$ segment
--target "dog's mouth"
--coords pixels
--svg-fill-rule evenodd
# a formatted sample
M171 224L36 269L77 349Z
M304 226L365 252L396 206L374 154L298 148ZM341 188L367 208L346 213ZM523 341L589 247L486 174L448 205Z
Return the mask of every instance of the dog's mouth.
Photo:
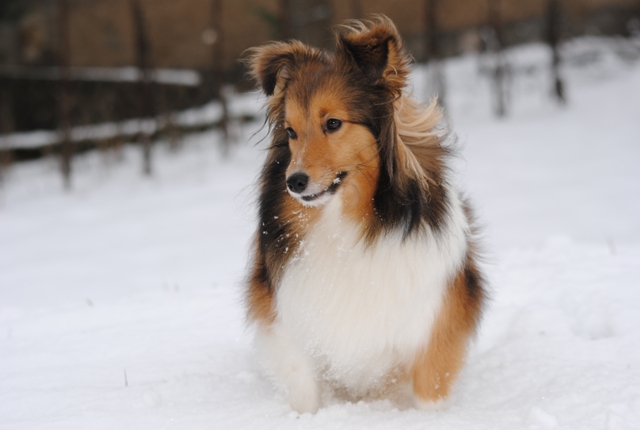
M307 203L316 203L320 201L322 197L327 197L333 195L337 190L349 172L343 171L342 172L338 172L331 185L323 190L319 192L311 194L304 195L297 196Z

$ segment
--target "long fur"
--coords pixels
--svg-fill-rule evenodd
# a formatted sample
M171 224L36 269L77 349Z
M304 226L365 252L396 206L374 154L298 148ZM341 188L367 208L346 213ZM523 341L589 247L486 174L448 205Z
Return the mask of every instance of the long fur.
M435 100L425 108L405 92L411 61L392 22L382 15L370 21L352 21L338 28L335 52L331 54L294 41L273 43L253 50L248 61L252 75L269 98L266 115L274 137L260 179L259 222L247 292L248 319L258 327L257 344L263 358L294 410L313 413L322 404L322 392L355 399L381 396L391 387L408 386L417 406L424 406L445 401L464 360L467 342L477 327L485 295L482 276L476 262L471 210L447 181L447 159L450 154L437 127L443 116ZM301 190L291 183L298 175L306 177Z

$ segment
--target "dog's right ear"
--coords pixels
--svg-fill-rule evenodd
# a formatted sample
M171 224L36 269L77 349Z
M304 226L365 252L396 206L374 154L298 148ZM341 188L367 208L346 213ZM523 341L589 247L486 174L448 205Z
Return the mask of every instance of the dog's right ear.
M285 88L287 80L289 79L291 70L304 57L314 53L312 49L297 41L292 41L288 42L275 42L261 47L253 48L247 61L249 65L250 74L258 83L263 91L268 97L277 94Z

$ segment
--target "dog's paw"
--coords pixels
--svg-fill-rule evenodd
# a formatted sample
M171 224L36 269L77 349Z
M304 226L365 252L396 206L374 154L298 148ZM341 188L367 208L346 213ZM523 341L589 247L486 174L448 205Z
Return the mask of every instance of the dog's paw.
M317 383L308 381L304 383L300 381L288 388L287 398L288 402L293 410L301 414L304 413L316 413L320 406L320 395Z

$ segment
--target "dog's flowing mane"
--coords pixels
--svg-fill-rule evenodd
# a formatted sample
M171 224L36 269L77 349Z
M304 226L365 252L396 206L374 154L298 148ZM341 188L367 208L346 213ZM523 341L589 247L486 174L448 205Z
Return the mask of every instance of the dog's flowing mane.
M252 50L247 62L250 66L250 73L268 97L267 120L274 138L261 176L260 219L264 232L257 238L264 260L263 269L253 274L271 286L275 285L284 265L296 248L297 242L293 237L305 233L297 230L296 224L282 217L285 189L285 171L291 159L284 123L285 100L291 78L299 68L311 66L320 71L331 68L344 77L359 104L354 104L352 110L358 122L367 127L376 139L380 161L378 180L373 201L373 215L363 229L364 239L371 243L382 235L400 232L404 237L430 229L437 234L445 221L448 203L445 160L449 152L443 144L443 131L435 129L442 119L442 113L435 99L426 108L415 101L406 89L412 59L404 50L393 23L387 17L377 17L369 22L354 21L339 27L336 33L336 48L333 54L309 47L297 41L275 42Z

